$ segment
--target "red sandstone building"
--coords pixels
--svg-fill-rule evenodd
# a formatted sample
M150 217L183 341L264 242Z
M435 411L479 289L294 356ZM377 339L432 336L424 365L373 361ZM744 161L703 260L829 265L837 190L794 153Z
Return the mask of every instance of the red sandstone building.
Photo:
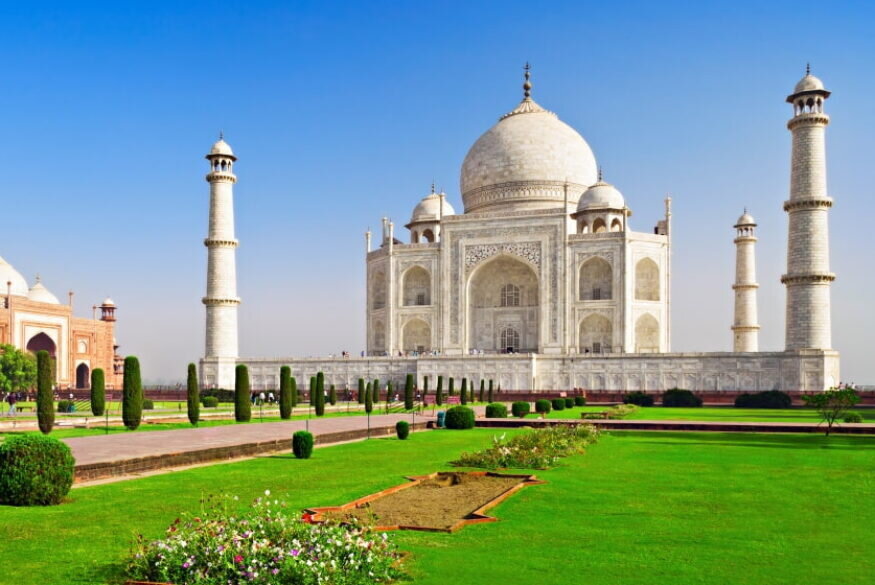
M107 388L121 388L123 359L118 356L114 330L116 320L114 302L108 298L101 304L93 307L94 319L73 316L72 291L66 304L62 304L37 278L34 286L28 287L26 280L8 263L0 258L0 329L0 343L12 345L20 349L35 352L45 350L55 359L56 385L60 388L89 388L92 369L103 368ZM100 316L95 315L99 308Z

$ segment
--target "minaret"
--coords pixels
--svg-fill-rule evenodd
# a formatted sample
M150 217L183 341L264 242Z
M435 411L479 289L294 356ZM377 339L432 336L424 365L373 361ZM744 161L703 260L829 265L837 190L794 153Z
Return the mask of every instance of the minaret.
M234 231L233 186L238 180L231 170L236 159L230 146L220 137L206 157L210 162L210 171L205 177L210 186L209 234L204 243L208 250L207 293L202 302L206 307L206 327L205 362L214 365L214 379L210 381L217 387L232 388L234 383L234 371L238 354L237 310L241 300L237 297L235 251L238 245Z
M758 335L759 329L757 313L757 290L759 286L756 281L755 254L755 243L757 239L753 230L757 224L746 209L735 225L736 235L734 242L736 246L736 274L735 283L732 288L735 292L735 308L733 326L734 352L758 352Z
M789 217L787 273L780 280L787 286L785 350L831 349L830 284L836 277L829 269L828 211L834 202L827 194L825 144L825 129L831 119L824 112L823 104L830 95L821 81L807 72L787 100L793 107L793 116L786 126L792 133L792 153L790 197L783 205Z

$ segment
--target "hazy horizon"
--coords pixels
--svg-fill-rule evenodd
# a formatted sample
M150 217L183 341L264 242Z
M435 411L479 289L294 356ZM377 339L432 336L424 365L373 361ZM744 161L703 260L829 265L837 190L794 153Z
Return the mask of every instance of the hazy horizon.
M733 224L746 206L758 221L757 265L762 351L783 349L787 217L781 207L789 192L791 106L783 102L809 63L833 95L826 103L828 184L836 206L830 211L833 345L842 355L842 380L875 384L869 353L875 342L870 223L874 218L872 149L875 36L871 35L875 6L794 2L713 5L555 2L533 10L530 3L474 4L294 3L266 2L243 6L157 2L142 6L41 4L0 7L5 74L3 141L0 147L5 173L0 254L32 283L36 274L60 300L75 290L75 314L90 317L92 305L111 295L118 306L117 336L123 354L139 356L147 383L177 383L203 352L208 187L205 155L221 129L237 155L235 195L241 356L316 356L364 349L364 231L369 227L379 236L381 216L393 218L398 239L409 241L403 225L434 179L460 213L459 170L468 147L521 99L522 64L532 62L533 98L580 132L633 211L630 228L648 232L662 216L665 194L673 197L672 351L730 351L734 266Z

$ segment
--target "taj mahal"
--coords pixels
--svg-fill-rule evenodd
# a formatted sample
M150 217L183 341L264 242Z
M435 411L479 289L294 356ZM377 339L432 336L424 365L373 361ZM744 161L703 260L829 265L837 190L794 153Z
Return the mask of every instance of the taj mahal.
M823 107L831 92L809 70L786 99L793 113L787 125L792 137L789 197L783 204L789 221L786 273L780 277L786 288L786 327L784 351L759 351L758 339L756 253L756 222L747 210L731 225L736 249L736 278L726 289L735 299L734 317L726 323L732 334L732 352L671 352L671 288L672 222L671 199L666 197L663 217L637 220L621 191L603 178L591 147L577 131L533 100L529 67L525 70L522 101L476 140L461 165L460 192L464 209L458 213L435 187L414 206L403 237L392 220L383 217L380 234L365 233L366 291L366 349L361 355L335 358L245 358L238 352L236 272L233 197L235 154L222 138L209 152L210 214L207 240L206 348L199 368L203 386L233 388L235 365L247 364L254 389L278 388L279 368L287 364L302 385L320 370L328 384L354 388L359 377L401 383L409 372L433 388L437 375L495 380L504 390L661 390L677 387L693 390L823 390L839 381L839 354L831 348L829 250L828 212L832 204L826 185L825 130L830 120Z

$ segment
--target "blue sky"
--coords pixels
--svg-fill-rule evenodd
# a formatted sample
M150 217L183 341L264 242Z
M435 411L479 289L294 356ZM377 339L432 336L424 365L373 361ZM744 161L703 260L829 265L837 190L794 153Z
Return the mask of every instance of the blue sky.
M388 214L401 226L435 177L459 210L458 170L471 143L520 100L521 65L532 62L535 99L581 132L633 210L632 228L648 231L661 214L665 193L674 197L673 348L677 350L729 350L731 342L733 223L746 205L759 221L761 349L783 348L784 291L778 280L785 267L786 218L781 206L788 193L790 108L783 99L803 73L806 60L834 93L826 106L834 121L828 131L829 183L836 205L831 213L834 346L843 353L843 379L875 384L870 358L875 341L875 305L871 303L875 167L872 163L875 4L863 2L599 3L191 2L136 3L0 3L0 61L3 71L0 159L3 171L0 253L31 280L37 272L59 298L74 289L78 314L90 315L91 304L111 294L119 306L118 337L124 353L138 354L148 381L183 380L186 365L202 353L208 189L204 155L221 128L238 155L236 197L242 354L250 356L315 355L362 349L364 337L363 231Z

